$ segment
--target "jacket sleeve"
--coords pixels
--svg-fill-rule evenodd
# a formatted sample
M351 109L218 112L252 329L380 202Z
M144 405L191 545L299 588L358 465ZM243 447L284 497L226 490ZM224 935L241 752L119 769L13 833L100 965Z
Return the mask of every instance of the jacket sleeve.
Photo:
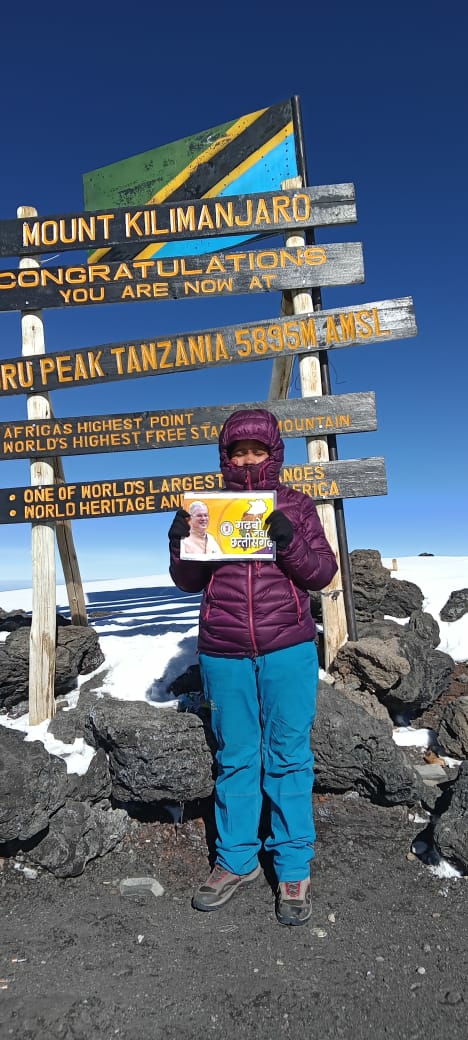
M291 516L295 529L292 541L285 551L278 550L276 561L281 570L297 585L306 590L321 590L329 584L338 569L335 555L327 540L314 503L305 495L299 518Z
M209 565L203 562L183 560L180 559L180 546L170 545L170 561L169 572L175 585L184 592L194 593L202 591L209 582L211 574L211 569Z

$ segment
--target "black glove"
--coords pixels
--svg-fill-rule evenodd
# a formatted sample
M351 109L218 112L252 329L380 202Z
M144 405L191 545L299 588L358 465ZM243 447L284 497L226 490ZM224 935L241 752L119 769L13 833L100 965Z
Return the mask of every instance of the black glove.
M274 510L266 519L265 524L269 537L276 542L276 545L279 550L284 550L288 547L292 540L294 535L294 529L293 525L286 515L280 510Z
M168 535L170 542L180 543L181 539L187 537L190 533L190 527L188 521L189 517L189 513L182 509L178 509L176 513L174 519L168 532Z

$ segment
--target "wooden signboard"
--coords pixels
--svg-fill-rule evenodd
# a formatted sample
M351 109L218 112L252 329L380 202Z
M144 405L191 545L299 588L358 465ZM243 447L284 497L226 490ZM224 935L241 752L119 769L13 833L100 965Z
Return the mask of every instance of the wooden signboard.
M251 251L149 259L118 263L77 264L67 267L42 267L23 269L0 270L0 311L19 310L26 312L49 308L98 304L201 297L205 299L220 295L278 291L312 285L325 286L360 283L365 280L361 242L331 244Z
M182 333L158 338L110 344L68 352L52 352L44 356L0 361L0 395L15 395L56 390L62 388L93 386L107 382L205 369L215 366L297 355L305 352L376 343L415 336L417 331L412 298L406 298L368 303L355 306L260 321L251 324L230 326L191 333Z
M236 404L230 405L195 407L190 409L76 417L31 421L16 421L0 423L0 460L86 454L211 444L217 443L221 427L230 414L239 408L266 408L277 416L282 436L287 438L308 437L322 437L328 434L366 432L377 430L374 392L313 398Z
M164 244L171 242L243 234L267 235L281 231L356 222L355 185L346 183L281 191L217 197L146 206L7 220L0 221L0 256L35 255L53 250L64 251L105 247L124 244L137 245L148 243Z
M106 480L54 485L0 489L0 523L5 524L44 521L71 520L141 514L176 510L181 506L185 492L223 491L223 480L220 472L207 472ZM281 481L320 502L341 498L352 498L383 495L387 493L384 458L371 458L320 463L296 464L284 467L281 473Z

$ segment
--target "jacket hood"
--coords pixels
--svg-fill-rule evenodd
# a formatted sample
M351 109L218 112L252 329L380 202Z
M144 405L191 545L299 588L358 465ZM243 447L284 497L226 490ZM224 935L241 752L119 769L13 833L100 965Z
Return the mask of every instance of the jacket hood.
M246 489L263 489L275 490L279 485L279 477L284 457L284 445L276 418L273 414L265 409L247 409L236 411L229 416L221 430L219 439L220 465L226 488L233 491L242 491ZM229 459L228 450L233 443L245 439L258 440L268 448L269 456L263 463L238 467Z

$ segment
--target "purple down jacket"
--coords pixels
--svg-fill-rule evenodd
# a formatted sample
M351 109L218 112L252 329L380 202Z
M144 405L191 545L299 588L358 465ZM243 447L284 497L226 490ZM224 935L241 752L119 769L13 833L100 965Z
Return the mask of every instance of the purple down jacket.
M276 418L265 409L235 411L224 424L219 440L221 469L226 489L235 491L270 489L277 491L277 508L286 514L294 526L292 543L283 551L277 550L276 562L204 562L180 560L180 543L171 543L170 573L177 587L187 592L204 592L201 605L198 650L206 654L233 657L253 657L315 639L316 632L307 590L319 590L328 585L337 570L335 556L327 541L314 504L308 496L280 484L279 477L284 455L284 447ZM228 446L241 439L257 439L268 447L270 457L260 464L237 467L229 460Z

